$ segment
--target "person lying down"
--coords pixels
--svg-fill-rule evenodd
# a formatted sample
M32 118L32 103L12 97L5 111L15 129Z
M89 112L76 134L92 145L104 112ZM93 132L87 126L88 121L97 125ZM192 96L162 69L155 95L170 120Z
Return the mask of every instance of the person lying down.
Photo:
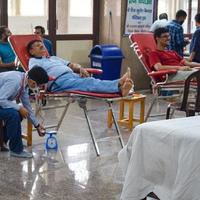
M39 40L32 40L27 46L27 50L31 57L29 61L29 67L30 69L36 66L40 66L46 71L49 76L55 77L55 80L48 82L48 90L52 92L60 92L76 90L89 92L106 93L121 93L122 96L127 96L132 88L133 84L131 77L130 68L128 68L126 73L119 79L113 80L101 80L90 77L87 71L78 64L72 63L66 60L64 60L56 56L46 56L46 50L43 43Z

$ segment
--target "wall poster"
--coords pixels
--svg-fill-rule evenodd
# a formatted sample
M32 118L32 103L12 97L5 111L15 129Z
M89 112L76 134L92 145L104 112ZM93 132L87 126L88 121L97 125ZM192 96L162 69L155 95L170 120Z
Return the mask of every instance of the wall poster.
M153 0L128 0L127 3L126 19L125 26L125 34L128 35L132 33L133 32L148 32L150 28L153 21Z

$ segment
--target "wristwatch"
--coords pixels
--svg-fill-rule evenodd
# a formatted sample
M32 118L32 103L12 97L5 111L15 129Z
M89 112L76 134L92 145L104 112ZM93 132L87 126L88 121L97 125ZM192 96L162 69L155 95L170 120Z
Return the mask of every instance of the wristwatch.
M38 126L35 126L36 129L40 127L40 124L36 125Z

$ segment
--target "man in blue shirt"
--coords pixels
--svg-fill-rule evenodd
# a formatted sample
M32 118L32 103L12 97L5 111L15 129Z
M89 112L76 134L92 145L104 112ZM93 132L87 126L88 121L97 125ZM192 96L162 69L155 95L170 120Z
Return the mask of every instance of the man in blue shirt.
M37 130L40 136L44 136L44 129L42 125L41 126L35 116L30 104L28 92L28 88L35 89L39 85L44 84L48 82L48 76L46 72L40 67L35 66L33 69L26 73L19 72L15 71L0 73L0 120L3 120L5 125L3 134L5 143L9 142L10 155L17 157L30 158L34 155L23 150L23 145L21 135L21 120L24 118L29 118ZM18 99L21 101L22 105L12 102L16 99Z
M16 69L15 62L15 55L8 41L8 37L11 35L11 31L5 26L0 26L0 72L15 70Z
M92 77L87 77L89 76L86 70L79 65L74 63L71 63L60 58L55 56L46 57L45 54L46 49L44 47L43 43L39 40L32 40L27 46L27 51L30 53L31 57L29 61L29 67L31 68L36 65L40 66L47 72L49 76L53 76L56 80L48 83L48 88L50 91L57 92L76 90L89 92L110 93L114 93L121 92L122 96L126 96L129 92L132 87L133 83L130 77L130 68L127 73L119 79L111 81L107 80L102 80L96 79Z
M190 46L190 55L189 60L192 62L196 62L200 63L200 13L199 13L197 14L196 14L195 18L196 26L196 30L193 35L192 38L192 40Z
M184 48L188 43L189 42L184 40L183 29L182 25L184 22L187 16L187 14L184 10L180 10L176 12L176 19L171 21L167 26L169 30L170 36L169 50L173 50L177 52L182 58L183 56L183 50Z
M51 41L45 38L44 39L45 31L44 27L40 26L35 26L34 30L34 34L37 34L41 36L44 44L50 56L53 56L54 55L52 43Z

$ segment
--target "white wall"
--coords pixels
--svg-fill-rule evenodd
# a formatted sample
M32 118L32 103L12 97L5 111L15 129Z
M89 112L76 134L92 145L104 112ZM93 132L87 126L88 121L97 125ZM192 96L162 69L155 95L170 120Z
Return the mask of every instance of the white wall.
M88 40L83 40L79 41L57 41L57 56L58 56L64 59L67 59L72 62L78 63L85 67L89 67L90 65L90 60L88 57L92 48L92 41Z

